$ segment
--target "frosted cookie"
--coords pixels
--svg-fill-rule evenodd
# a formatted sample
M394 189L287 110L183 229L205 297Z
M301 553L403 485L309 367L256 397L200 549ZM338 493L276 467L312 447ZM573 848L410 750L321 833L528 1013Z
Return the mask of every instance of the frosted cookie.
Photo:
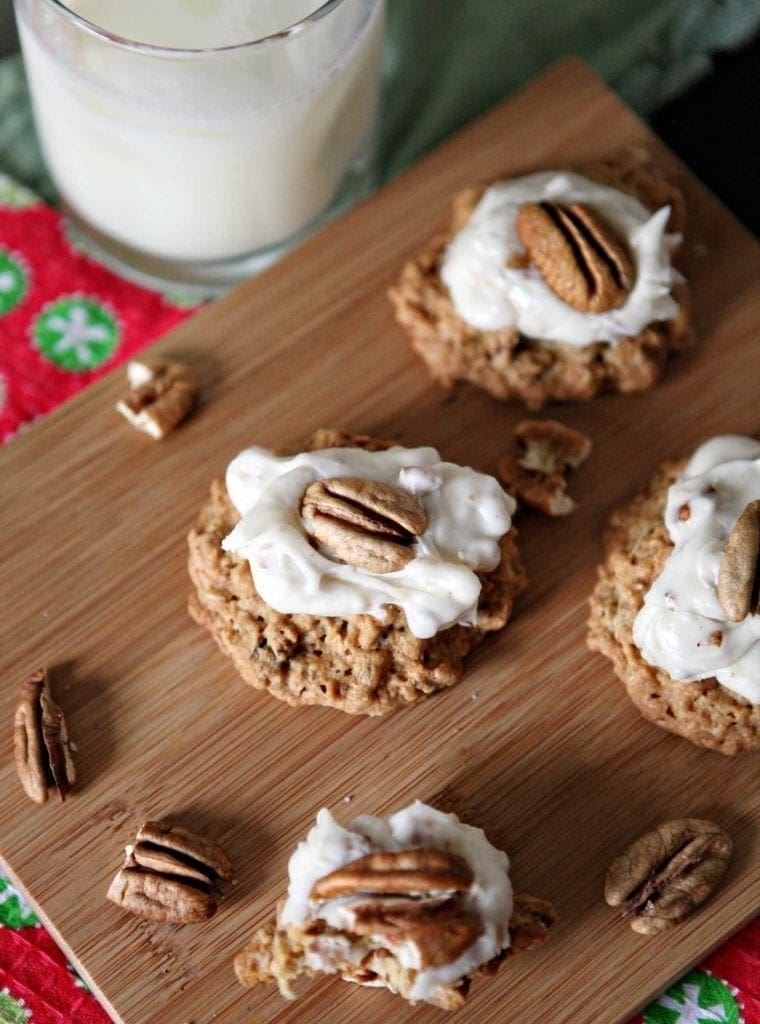
M686 348L692 342L687 309L687 289L671 258L680 243L685 208L680 190L663 176L643 149L628 149L608 160L582 166L576 170L546 170L463 191L454 199L452 224L403 268L399 282L389 293L398 320L435 379L446 386L467 379L499 399L519 398L535 410L550 400L589 400L602 391L637 392L651 387L659 378L669 353Z
M588 646L610 658L632 701L645 718L702 746L731 755L760 748L760 617L757 606L758 514L760 507L760 441L728 434L705 442L688 461L664 464L652 482L610 517L605 539L606 555L591 601Z
M235 970L242 984L250 986L276 982L284 998L294 998L292 983L302 975L334 974L363 986L385 987L414 1003L425 1002L448 1010L463 1005L474 977L495 972L508 955L539 945L557 917L550 903L533 896L513 896L507 855L490 844L484 832L418 801L385 819L369 815L359 817L344 829L325 808L318 813L315 825L290 859L288 896L278 907L277 918L258 930L245 950L236 957Z
M246 681L293 705L320 704L357 714L380 715L458 682L466 655L490 632L504 627L525 581L511 519L516 504L492 477L443 461L434 448L405 449L394 444L332 431L320 431L308 452L281 458L259 447L245 450L230 463L224 483L217 480L190 536L191 615L209 631Z

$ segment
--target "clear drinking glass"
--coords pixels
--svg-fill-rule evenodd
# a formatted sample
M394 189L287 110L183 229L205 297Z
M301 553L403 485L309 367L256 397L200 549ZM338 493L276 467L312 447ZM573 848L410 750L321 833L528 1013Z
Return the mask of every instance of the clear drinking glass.
M374 164L384 12L382 0L100 0L14 0L38 130L46 160L76 232L132 275L204 289L222 288L266 265L308 230L370 187ZM238 24L230 23L209 48L197 48L185 29L201 26L222 5L229 14L239 8ZM138 30L152 42L138 42L98 26L109 25L106 13L121 4L121 23L142 22ZM277 29L253 39L236 37L255 26L255 21ZM282 18L300 11L306 15L290 24Z

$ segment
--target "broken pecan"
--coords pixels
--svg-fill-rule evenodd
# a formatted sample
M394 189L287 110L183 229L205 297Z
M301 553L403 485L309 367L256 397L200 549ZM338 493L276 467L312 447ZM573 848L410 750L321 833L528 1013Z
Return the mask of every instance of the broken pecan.
M134 846L127 847L125 862L113 880L107 894L109 900L140 916L153 920L179 924L200 922L209 918L217 911L220 882L233 880L233 868L228 856L219 845L187 829L161 821L145 822L138 832Z
M586 204L578 203L567 205L546 201L525 204L519 209L516 225L518 234L530 258L540 271L550 288L565 302L582 312L597 313L620 307L625 301L633 284L634 268L626 246L602 216Z
M623 907L623 917L630 919L632 929L646 935L673 928L709 898L727 868L732 853L732 843L727 834L713 822L697 819L679 819L664 823L631 844L608 868L605 884L605 900L612 907Z
M510 953L521 952L535 947L545 941L548 930L558 923L558 915L550 902L528 894L515 894L509 927L511 943L509 949Z
M197 385L193 374L185 364L150 359L142 361L134 360L127 365L127 377L131 389L125 398L117 402L116 408L134 427L155 439L161 439L187 416L195 402L197 391Z
M388 573L403 568L413 557L412 542L426 530L427 519L424 509L411 494L394 486L377 481L346 477L316 481L306 488L301 501L301 516L310 523L315 538L330 548L345 562L374 573Z
M575 510L575 502L567 495L565 474L570 469L577 468L590 454L592 443L585 435L553 420L530 420L518 423L514 429L509 450L500 459L497 472L503 487L521 503L529 506L546 515L555 517L565 515Z
M35 802L41 804L47 802L49 789L56 788L62 802L76 779L63 712L52 699L47 671L42 669L32 674L23 684L14 720L14 751L17 773L27 795Z
M738 518L729 536L719 566L717 591L719 602L729 622L740 622L753 610L753 601L757 608L758 556L760 552L760 498L749 503Z
M347 905L355 917L351 931L357 934L380 938L392 946L407 941L413 942L419 950L421 968L425 969L454 961L475 942L483 930L480 920L468 912L460 897L471 888L474 876L468 863L461 856L432 848L417 848L398 852L383 851L363 856L317 881L310 892L310 902L324 903L337 898L353 897Z

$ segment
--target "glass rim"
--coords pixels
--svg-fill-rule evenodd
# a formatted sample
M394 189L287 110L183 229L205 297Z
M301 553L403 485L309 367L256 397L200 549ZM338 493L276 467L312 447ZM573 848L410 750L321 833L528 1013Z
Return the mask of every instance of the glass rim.
M67 20L90 34L123 48L156 56L179 57L188 55L201 56L210 56L245 50L279 41L283 41L300 34L344 3L344 0L325 0L309 14L280 30L242 42L223 46L202 48L170 47L146 43L113 33L97 25L68 7L65 0L42 0Z

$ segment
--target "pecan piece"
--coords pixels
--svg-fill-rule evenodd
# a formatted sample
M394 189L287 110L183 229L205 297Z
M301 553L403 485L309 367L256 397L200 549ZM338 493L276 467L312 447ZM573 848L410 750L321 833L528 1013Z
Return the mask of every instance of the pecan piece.
M335 899L353 898L345 905L353 912L354 920L351 930L356 934L378 938L392 946L407 941L413 942L419 950L421 967L425 969L454 961L483 933L481 921L469 913L461 898L472 886L474 876L469 864L461 856L433 848L416 848L397 852L383 851L363 856L317 881L311 890L310 901L319 904Z
M598 313L619 307L625 302L634 281L634 269L627 247L600 214L586 204L578 203L567 205L546 201L524 204L519 210L516 223L517 232L531 260L539 269L550 288L564 301L581 312Z
M306 450L312 451L336 447L356 447L368 451L384 451L396 446L398 442L394 440L381 439L365 434L356 434L344 428L338 427L319 428L308 442Z
M412 899L388 901L381 899L366 902L354 908L354 923L351 930L357 934L378 937L392 946L411 940L417 947L420 955L420 967L424 970L453 962L474 944L483 931L482 923L478 918L465 912L459 900L452 898L442 902L425 900L417 901Z
M740 623L757 606L758 568L758 556L760 552L760 498L749 503L738 518L729 536L719 566L717 593L719 601L728 621Z
M710 897L727 868L732 852L732 841L720 827L709 821L697 819L679 819L664 823L631 844L608 868L605 883L605 900L610 906L623 908L623 917L630 919L632 929L646 935L670 929L687 917Z
M128 847L124 864L113 880L106 897L123 908L147 919L178 924L195 923L210 918L217 910L221 881L231 882L233 878L232 864L224 850L217 844L187 829L162 821L145 822L138 832L135 844Z
M41 804L47 802L49 789L55 788L63 802L75 780L75 769L71 755L64 716L61 708L52 700L47 670L41 669L32 674L23 684L14 719L14 753L17 772L25 792L35 802Z
M305 489L301 502L301 516L309 522L315 538L330 548L345 562L373 573L389 573L403 568L414 556L411 546L415 537L423 534L427 526L427 517L421 504L408 492L383 482L347 477L315 481Z
M197 386L194 376L188 367L180 363L151 359L142 361L134 360L127 365L127 378L131 389L125 397L117 402L116 409L137 429L158 440L162 438L186 417L194 405L197 393Z
M541 944L546 938L549 929L557 924L558 916L552 904L538 897L526 894L517 894L514 898L513 910L509 926L511 942L508 952L513 953L525 951Z
M518 423L513 431L510 447L499 460L497 473L505 489L521 503L529 506L546 515L554 517L566 515L575 510L575 503L566 492L567 484L565 476L567 470L577 468L591 453L591 441L583 434L553 420L530 420Z
M359 894L402 895L466 891L472 886L473 874L468 863L458 855L432 848L416 848L398 852L382 851L366 855L355 860L318 880L311 890L310 898L321 902L342 896Z

